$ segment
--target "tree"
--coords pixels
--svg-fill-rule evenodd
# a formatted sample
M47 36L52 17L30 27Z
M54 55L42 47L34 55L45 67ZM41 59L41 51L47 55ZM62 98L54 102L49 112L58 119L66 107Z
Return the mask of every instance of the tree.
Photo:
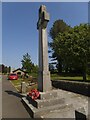
M32 63L30 55L27 53L24 55L23 54L23 58L21 62L22 64L22 69L26 71L27 73L31 73L32 67Z
M2 67L2 73L6 74L8 71L8 67L3 64L1 65Z
M0 72L5 73L3 74L10 73L11 69L10 65L9 67L8 67L3 64L1 64L0 67Z
M7 73L10 73L11 71L11 67L9 67L11 66L7 67Z
M62 33L69 30L71 27L67 25L64 21L59 19L60 20L56 20L53 24L53 26L50 30L49 34L50 36L53 40L57 37L58 33Z
M2 66L2 73L4 73L5 65L4 64L0 65Z
M78 26L76 26L68 31L67 31L63 33L59 33L55 39L54 40L52 44L52 46L51 46L54 51L55 56L56 55L58 61L60 58L60 62L61 61L64 68L67 69L71 69L73 68L78 69L78 68L82 70L83 76L83 80L86 80L86 74L87 68L87 64L90 63L90 40L89 25L87 24L81 24Z
M2 65L0 65L0 73L2 73Z
M54 73L54 69L55 69L53 64L51 63L49 63L49 71L52 73Z
M11 67L9 65L8 70L9 74L11 71Z
M38 66L33 64L32 73L38 73Z
M52 60L57 60L58 62L57 67L60 74L62 71L62 64L61 57L57 55L59 54L54 50L53 46L55 38L57 37L59 33L64 33L66 31L70 31L68 30L72 28L68 25L62 20L56 20L53 24L53 26L50 30L49 34L53 41L49 43L50 48L51 48L53 49L48 51L51 52L52 52L52 57L50 57L54 59Z

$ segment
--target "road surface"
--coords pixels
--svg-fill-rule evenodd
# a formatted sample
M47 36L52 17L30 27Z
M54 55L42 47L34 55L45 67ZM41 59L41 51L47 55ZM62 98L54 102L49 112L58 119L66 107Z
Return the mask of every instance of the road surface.
M0 120L2 117L2 76L0 74Z
M21 95L18 94L16 90L10 82L9 79L8 81L6 76L3 76L2 79L2 118L30 118L30 116L23 105L21 101Z

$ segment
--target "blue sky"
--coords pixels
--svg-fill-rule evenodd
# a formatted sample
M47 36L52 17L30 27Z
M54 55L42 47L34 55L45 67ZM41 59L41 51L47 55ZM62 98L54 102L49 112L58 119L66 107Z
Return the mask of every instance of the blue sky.
M21 64L22 56L28 52L31 56L32 62L36 64L38 64L38 32L36 24L37 24L38 18L38 10L41 4L42 6L42 4L46 5L47 9L47 10L50 14L50 20L48 24L48 33L52 26L54 21L58 19L62 19L69 25L73 27L73 26L78 25L81 23L87 23L88 21L88 3L84 2L75 2L77 3L71 2L63 2L65 3L60 2L56 3L50 2L40 3L42 2L25 2L27 3L19 2L21 3L17 2L10 3L6 2L8 3L3 3L2 8L2 63L8 66L10 66L16 68L21 67ZM48 37L48 41L50 41L51 40L49 36Z

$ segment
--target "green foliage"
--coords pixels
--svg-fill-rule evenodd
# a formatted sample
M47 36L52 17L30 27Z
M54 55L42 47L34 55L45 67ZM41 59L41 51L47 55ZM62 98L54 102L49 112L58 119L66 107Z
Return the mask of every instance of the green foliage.
M37 73L38 71L38 66L36 65L33 64L35 63L32 63L30 55L27 53L24 55L23 54L23 58L21 62L22 62L22 69L26 71L27 73L31 75L31 73Z
M31 73L32 67L33 66L30 55L27 53L24 55L23 54L23 58L21 62L22 62L22 69L26 71L27 73Z
M10 74L11 70L11 67L9 66L8 71Z
M49 71L52 73L54 73L54 65L50 63L49 64Z
M58 33L62 33L69 30L70 29L70 25L69 27L63 20L56 20L53 25L54 26L50 29L50 33L49 33L52 39L55 39L58 34Z
M87 39L88 33L88 25L86 24L84 25L76 26L72 29L67 32L62 33L62 34L60 33L56 38L54 42L54 48L60 56L62 59L63 64L65 65L65 64L67 65L76 67L78 63L78 67L82 67L83 65L83 68L86 68L87 62L89 62L88 59L89 61L90 51L90 40Z
M5 74L10 73L11 69L10 65L9 67L8 67L3 64L1 64L0 67L0 72L4 73Z
M33 64L32 71L32 73L38 73L38 66Z
M87 74L90 75L90 68L87 69Z
M57 37L59 33L64 33L64 32L69 30L72 28L66 24L63 20L56 20L53 24L52 28L50 30L49 34L53 41L49 43L50 48L52 48L52 56L51 58L53 58L57 60L58 62L57 67L60 74L62 71L62 65L61 58L62 57L58 56L57 50L56 52L53 46L54 46L54 41L56 37ZM49 50L50 51L51 53L51 50Z
M89 25L87 24L80 24L79 26L75 26L74 28L69 29L69 30L62 33L60 32L55 38L52 42L52 45L51 46L54 52L54 57L55 55L58 61L60 60L64 68L67 69L65 68L74 69L72 68L78 69L78 68L82 70L82 71L84 74L87 70L87 65L89 61L90 63L90 40Z
M90 63L88 63L87 68L87 74L90 75Z

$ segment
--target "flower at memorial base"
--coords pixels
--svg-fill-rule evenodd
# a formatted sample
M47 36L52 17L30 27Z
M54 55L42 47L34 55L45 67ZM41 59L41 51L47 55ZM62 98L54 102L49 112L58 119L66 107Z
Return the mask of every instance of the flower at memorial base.
M35 90L31 90L28 94L28 96L30 96L33 100L37 100L35 99L39 98L40 94L38 90L34 89Z

